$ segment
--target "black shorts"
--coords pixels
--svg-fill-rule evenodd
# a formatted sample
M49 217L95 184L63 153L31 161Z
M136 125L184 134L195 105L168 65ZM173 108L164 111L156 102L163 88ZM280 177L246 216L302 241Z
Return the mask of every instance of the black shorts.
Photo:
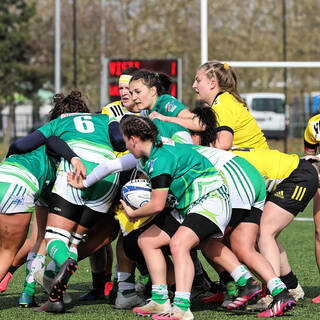
M221 234L221 231L218 226L208 219L201 215L196 213L191 213L186 216L184 220L181 224L170 214L165 215L155 223L160 229L164 231L172 238L173 236L180 226L184 226L190 229L195 232L195 233L201 241L209 236L217 234Z
M267 200L272 202L296 216L298 213L303 211L314 196L318 188L318 175L316 170L310 162L306 160L300 160L298 167L291 173L289 177L283 180L276 188Z
M239 224L243 222L250 223L254 223L258 225L260 225L260 223L262 212L260 209L253 207L252 206L251 210L241 209L232 209L232 215L228 225L229 227L236 228Z
M92 227L99 219L103 213L95 211L85 206L72 204L58 195L52 192L51 199L50 212L68 219L86 228Z
M173 220L175 220L170 222L176 222L180 225L169 213L168 215L169 209L165 209L154 218L154 219L144 226L132 231L127 235L123 237L123 245L126 256L132 260L137 262L141 266L145 265L144 257L138 245L138 239L141 234L150 227L155 224L156 226L159 220L159 225L163 225L161 221L165 221L167 220L166 216L170 215ZM169 246L163 246L162 250L165 255L169 255L170 251ZM158 228L162 229L161 227ZM170 223L167 224L170 225Z

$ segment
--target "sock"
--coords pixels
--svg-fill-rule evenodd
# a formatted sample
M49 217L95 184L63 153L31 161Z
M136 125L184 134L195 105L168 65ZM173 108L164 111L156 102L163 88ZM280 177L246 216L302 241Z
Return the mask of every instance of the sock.
M227 271L221 271L223 272L219 273L219 280L221 285L224 286L229 282L235 281L234 280L231 276Z
M96 273L92 272L92 279L93 289L95 289L100 292L103 293L104 291L106 280L106 276L104 271L100 272L98 272Z
M118 289L118 268L117 263L115 269L114 273L113 282L113 286L111 290L112 294L115 294L116 296Z
M54 279L59 271L59 267L57 265L54 260L51 260L47 266L46 266L44 274L48 277Z
M69 253L69 249L65 242L61 240L55 239L52 240L51 239L47 245L47 252L50 257L55 261L59 268L60 268L63 263L67 260L70 255Z
M112 274L105 274L106 280L105 281L107 282L111 282L111 278Z
M36 282L34 278L34 274L39 270L44 267L44 263L46 258L47 257L41 254L37 254L33 252L29 252L27 259L26 268L26 276L24 284L24 292L31 296L33 296L35 292L35 288Z
M8 271L9 272L10 272L12 276L14 273L18 268L19 267L16 267L12 265L11 265Z
M252 276L248 270L242 265L240 265L234 269L231 274L232 277L237 284L237 285L241 286L245 286L249 278L252 278Z
M288 289L293 289L297 288L298 284L298 281L296 276L291 270L287 275L283 276L280 276L280 278L284 284L285 284Z
M280 278L276 277L275 277L268 281L267 286L267 287L269 291L272 295L273 297L277 295L281 292L286 288L285 284L282 282Z
M118 291L124 295L130 294L135 292L135 278L134 274L132 274L124 272L118 272Z
M152 285L152 300L160 304L162 304L166 302L168 298L168 289L167 285Z
M77 247L73 246L69 246L69 254L71 258L77 261L78 257L78 252Z
M189 292L182 292L176 291L175 294L174 301L174 305L185 311L189 311L188 310L190 306L190 297L191 293Z
M198 258L194 260L195 274L193 282L193 286L198 286L202 285L205 281L205 279L201 263L199 259Z

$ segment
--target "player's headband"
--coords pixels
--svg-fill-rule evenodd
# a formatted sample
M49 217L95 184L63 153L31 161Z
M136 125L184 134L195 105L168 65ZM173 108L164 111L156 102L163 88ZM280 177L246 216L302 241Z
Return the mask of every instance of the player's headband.
M131 75L121 75L119 79L119 82L129 84L130 81L132 77Z

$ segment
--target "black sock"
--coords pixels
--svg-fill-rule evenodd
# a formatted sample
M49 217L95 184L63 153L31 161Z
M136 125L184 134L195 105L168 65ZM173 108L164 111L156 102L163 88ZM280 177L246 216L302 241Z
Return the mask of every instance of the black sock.
M293 273L291 270L287 275L283 276L280 276L280 278L284 283L286 285L287 289L294 289L298 286L298 282L297 277Z
M99 291L104 292L104 289L106 281L106 276L104 271L102 272L100 272L96 273L92 272L92 278L93 288Z
M112 274L107 274L106 277L106 282L111 282L111 280Z
M19 267L16 267L12 265L11 265L8 271L9 272L13 275L14 273L18 268Z
M226 285L228 282L233 281L235 280L231 277L231 275L226 271L224 271L220 273L219 276L220 284L222 285Z

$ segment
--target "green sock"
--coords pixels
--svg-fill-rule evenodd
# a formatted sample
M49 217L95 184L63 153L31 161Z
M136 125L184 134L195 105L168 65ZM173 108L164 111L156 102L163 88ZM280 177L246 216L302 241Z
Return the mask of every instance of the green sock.
M63 241L55 239L56 240L51 240L47 246L47 251L49 256L55 261L59 268L60 268L62 264L66 261L69 256L70 256L68 247Z
M31 296L33 296L35 292L35 288L36 282L34 278L34 274L44 266L45 258L45 256L41 254L38 254L31 252L28 255L27 259L26 268L26 275L24 285L24 292Z
M168 298L168 289L167 285L152 285L152 300L160 304L164 304L167 300Z
M174 301L174 305L175 305L181 309L185 311L189 311L188 310L190 306L190 300L188 299L175 296Z

